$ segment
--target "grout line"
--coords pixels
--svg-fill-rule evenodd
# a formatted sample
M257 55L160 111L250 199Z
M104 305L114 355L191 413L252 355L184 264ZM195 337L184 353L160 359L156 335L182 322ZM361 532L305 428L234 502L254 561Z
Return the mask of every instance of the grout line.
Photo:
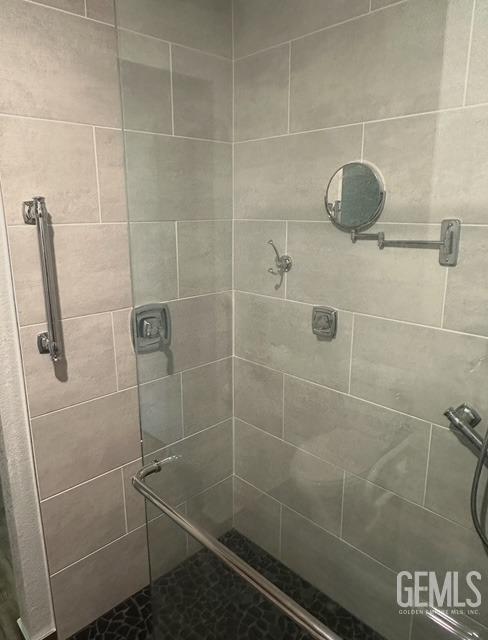
M176 270L177 299L180 299L180 279L179 256L179 248L178 225L178 221L174 220L175 240L175 248Z
M182 437L186 436L185 435L185 424L184 413L183 380L183 375L181 371L178 375L179 375L180 381L180 400L181 422L181 429Z
M93 144L95 165L96 179L97 195L98 205L99 223L102 223L102 215L101 196L100 181L98 161L96 134L95 126L93 126L92 129Z
M285 219L285 246L284 251L287 256L288 254L288 249L289 227L289 221ZM288 296L288 273L285 272L283 275L284 277L284 299L286 300Z
M369 0L369 12L372 12L372 0Z
M90 313L88 314L73 316L67 316L62 318L63 321L69 320L74 320L88 318L105 315L115 312L129 310L133 308L124 306L118 309L112 309ZM181 301L185 301L203 298L213 296L221 296L227 294L233 294L231 289L221 291L201 294L171 299L166 301L169 303L176 303ZM22 329L33 327L40 327L45 326L46 322L37 322L29 324L24 324L19 327ZM197 366L203 366L202 364Z
M364 158L364 154L365 134L365 122L363 122L362 124L362 128L361 147L361 153L360 158L362 162Z
M433 428L433 424L431 424L430 427L429 437L427 449L426 469L425 474L424 490L423 491L422 506L425 507L426 495L427 491L428 477L430 462L431 447L432 441Z
M88 17L88 11L87 4L87 0L84 0L84 11L85 17Z
M345 123L291 132L288 134L278 134L271 136L257 138L253 138L241 140L236 140L234 144L244 144L252 142L257 142L292 136L329 131L367 124L374 124L426 116L448 113L487 107L488 102L479 102L481 103L461 105L439 109L435 109L419 112L414 112L397 115L384 118L357 121L349 123ZM408 0L402 0L403 3Z
M285 376L286 375L282 374L282 438L285 442Z
M122 471L124 467L128 466L134 462L141 459L137 458L129 462L125 462L121 465L119 465L109 470L87 479L74 485L43 498L39 501L41 504L52 500L62 495L70 492L86 485L97 481L102 478L118 471Z
M142 530L146 527L146 523L137 527L132 530L128 533L126 533L114 539L79 559L71 563L51 574L50 575L50 579L77 565L98 553L99 552L104 550L116 543L133 534L138 531Z
M67 15L97 23L106 26L111 27L113 30L115 25L98 19L92 18L86 15L74 12L68 11L67 10L42 3L35 0L23 0L23 1L37 6L42 8L59 12ZM84 10L87 14L86 4L86 0L85 1L85 8Z
M291 41L288 43L289 49L288 74L288 114L287 130L288 134L290 133L291 121L291 58L292 54Z
M401 324L447 333L468 337L474 337L483 340L488 340L488 336L472 333L468 333L461 331L434 325L426 324L385 316L381 316L339 307L335 306L336 310L342 313L347 313L354 314L361 317L378 320L391 323ZM294 304L309 307L315 306L316 304L294 299L289 299L285 300L266 294L256 292L241 290L236 291L243 296L253 296L276 302Z
M232 61L232 57L229 57L209 51L190 46L176 41L170 40L139 31L125 27L119 26L117 31L126 32L141 36L145 38L172 45L187 49L206 56L218 58L227 62Z
M116 131L125 133L132 133L168 137L198 141L211 142L219 144L232 144L232 141L216 139L195 137L179 135L174 135L166 133L124 128L120 126L111 126L98 123L67 120L28 115L20 113L14 113L0 112L0 117L5 118L22 119L59 124L90 127L94 126L101 129ZM407 113L385 118L366 120L365 124L373 124L405 119L474 109L485 108L488 106L488 102L481 102L474 104L469 104L430 110L428 111ZM350 123L346 123L296 131L284 134L278 134L271 136L241 140L235 140L234 144L246 144L252 142L258 142L291 136L322 132L363 125L363 120ZM400 0L405 3L408 0ZM47 5L39 5L44 7Z
M127 503L126 499L125 482L123 470L121 467L120 471L121 475L122 489L123 504L124 510L124 514L125 528L127 534L129 531L128 524Z
M124 131L126 133L146 135L162 137L171 138L183 139L187 140L203 142L209 142L213 143L220 144L232 145L232 141L226 140L208 138L187 136L173 133L154 132L145 130L131 129L126 128Z
M443 294L441 310L441 316L440 327L444 329L445 319L445 315L447 295L448 285L448 280L449 268L446 268L446 272L444 282Z
M344 469L343 473L342 486L341 506L340 525L339 538L343 540L343 526L344 506L345 490L346 476L346 472Z
M355 321L355 314L353 312L352 316L351 333L350 356L349 361L349 366L348 389L348 393L350 396L351 392L352 371L353 357L354 335Z
M466 106L468 89L470 69L470 65L471 57L474 28L477 0L473 0L471 16L470 29L468 46L466 63L464 88L463 95L463 106Z
M282 545L283 547L283 505L280 501L279 506L279 519L278 542L278 556L281 561L283 553Z
M112 340L113 349L114 355L114 366L115 370L116 382L117 392L121 391L120 390L119 379L119 375L117 363L117 353L115 333L115 328L114 315L112 311L110 314L111 318Z
M175 134L174 99L173 74L174 76L173 67L173 60L172 43L169 43L169 55L170 77L170 96L171 112L171 116L172 136L176 135Z

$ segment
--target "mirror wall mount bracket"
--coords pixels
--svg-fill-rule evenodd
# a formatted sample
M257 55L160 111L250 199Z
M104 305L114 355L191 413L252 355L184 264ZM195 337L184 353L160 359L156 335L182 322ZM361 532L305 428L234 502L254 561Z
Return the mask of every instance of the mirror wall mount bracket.
M442 266L456 266L458 260L461 226L461 221L457 219L444 219L441 224L441 233L439 241L421 240L386 240L384 232L374 233L359 233L355 230L351 231L351 239L354 244L359 240L376 240L380 251L386 247L428 249L434 249L439 250L439 264Z

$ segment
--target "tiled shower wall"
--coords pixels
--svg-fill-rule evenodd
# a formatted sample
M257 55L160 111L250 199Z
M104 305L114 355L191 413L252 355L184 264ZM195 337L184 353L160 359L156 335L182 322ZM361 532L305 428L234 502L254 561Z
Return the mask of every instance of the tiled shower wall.
M442 413L448 406L470 401L488 420L488 288L486 284L488 235L487 64L488 3L484 0L329 1L234 0L235 93L234 204L235 228L235 424L236 527L392 640L431 638L434 631L397 613L395 573L401 569L487 571L488 561L469 519L469 491L476 458L449 430ZM439 239L441 219L454 216L463 219L459 265L448 269L440 267L436 251L389 249L380 252L374 243L351 243L350 237L327 222L322 200L329 176L343 163L361 159L374 163L385 177L387 204L375 230L384 230L387 238ZM339 309L339 332L333 342L318 341L311 331L312 304ZM293 268L282 283L266 271L275 261L268 239L293 258ZM486 604L478 620L488 623Z
M135 361L129 336L129 312L132 304L129 251L130 246L135 304L168 300L173 314L173 349L139 360L145 452L151 453L179 440L172 451L182 453L192 468L176 474L164 495L198 518L220 522L232 516L232 268L232 98L231 3L212 0L194 14L182 10L181 2L118 2L120 62L127 167L130 234L128 224L124 175L124 146L114 10L111 0L52 0L40 3L23 0L0 0L0 73L3 89L0 99L0 177L7 222L36 466L58 634L63 639L148 583L143 504L130 485L130 477L140 464L140 440ZM68 369L53 370L48 357L37 353L36 335L45 328L36 229L22 224L21 202L35 195L45 195L52 218ZM154 545L153 568L166 569L169 559L164 553L170 547L174 556L186 543L159 518L149 530L166 543Z

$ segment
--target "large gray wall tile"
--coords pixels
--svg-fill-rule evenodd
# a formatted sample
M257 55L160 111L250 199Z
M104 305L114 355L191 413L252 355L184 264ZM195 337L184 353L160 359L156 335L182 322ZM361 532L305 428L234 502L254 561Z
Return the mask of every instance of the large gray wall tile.
M183 410L185 435L189 435L205 428L232 417L232 358L223 360L187 371L182 373L183 389Z
M343 471L335 466L306 453L283 441L237 419L235 426L235 474L330 531L338 535L340 529L343 482Z
M488 371L488 342L484 339L418 326L360 316L356 316L355 323L351 391L355 395L427 420L443 424L443 412L450 406L465 401L471 403L479 409L482 415L488 412L488 406L485 390Z
M232 436L232 419L219 425L202 431L158 452L156 457L160 459L170 456L178 456L177 460L165 466L164 474L157 474L148 479L148 483L164 500L168 501L173 505L179 505L187 499L200 493L211 486L229 477L233 473ZM153 453L146 460L154 459Z
M331 306L354 311L440 326L445 283L445 271L439 267L437 251L385 249L380 253L374 243L362 242L353 244L348 234L342 232L329 223L291 223L288 227L288 252L293 257L294 263L287 280L287 296L292 299L312 303L322 300ZM439 228L419 225L386 227L386 238L439 240ZM417 286L422 281L422 287Z
M234 388L235 415L245 421L261 428L276 436L281 436L283 428L283 375L270 369L236 358L234 374L235 375Z
M183 297L232 289L232 221L214 221L178 222L179 293Z
M114 12L114 0L86 0L87 17L113 24L115 19Z
M48 209L52 216L53 223L99 222L95 159L92 128L83 126L18 118L2 117L0 121L0 167L2 174L2 186L6 219L9 224L23 224L21 206L23 201L29 200L36 195L43 195L46 199Z
M140 454L140 436L137 396L136 390L129 390L58 411L32 420L32 430L38 477L41 498L45 498L110 470L134 459Z
M108 129L95 128L95 132L100 199L101 217L103 222L127 221L127 206L124 164L124 152L122 132Z
M445 307L444 324L445 328L488 336L488 317L486 313L488 301L488 288L486 284L486 275L488 267L488 228L478 227L465 227L462 231L462 239L460 245L459 263L454 270L449 268Z
M162 379L139 385L139 392L143 446L145 453L156 450L173 443L183 437L182 409L181 404L181 382L180 375L172 375Z
M292 43L291 110L291 131L298 131L420 112L461 105L463 100L466 61L470 27L471 0L452 0L441 3L430 3L427 10L424 2L415 0L403 3L384 11L380 11ZM327 74L325 82L318 82L325 70Z
M118 469L51 498L41 503L43 526L47 550L50 573L53 574L121 536L125 533L125 522L121 472Z
M232 9L230 0L210 0L204 3L192 1L183 3L179 0L170 0L163 2L159 0L139 0L135 3L131 0L116 0L117 17L119 26L143 33L225 56L230 58L232 54Z
M289 45L288 44L239 60L235 64L235 140L241 140L251 139L283 134L288 131L289 62Z
M488 197L488 189L485 178L488 167L488 152L484 143L488 132L488 107L478 107L365 124L364 159L378 166L384 177L387 191L386 205L380 221L411 222L436 222L449 217L462 217L464 222L486 223L488 219L485 204Z
M124 120L124 128L131 129L172 134L171 70L169 47L168 43L119 29L118 36L121 83L121 91Z
M34 325L21 329L21 342L28 399L31 417L66 407L70 405L111 393L117 390L111 319L109 314L97 315L65 320L63 325L66 365L62 362L54 366L49 358L39 354L37 346L37 335L46 330L45 325Z
M482 575L482 581L476 584L484 594L487 589L486 570L488 566L488 559L480 541L474 532L439 516L361 479L350 477L346 483L344 498L343 525L343 536L346 541L396 571L437 571L442 575L447 570L460 572L459 593L461 600L467 588L464 578L467 571L478 570ZM486 620L487 612L482 606L479 610L480 621Z
M321 0L305 0L298 3L293 0L268 0L264 3L259 0L237 0L234 7L235 15L234 19L236 44L236 55L240 56L301 36L305 34L367 12L369 8L369 0L329 0L325 3Z
M85 224L83 225L65 225L53 227L52 232L56 259L60 309L63 318L92 314L128 307L131 303L129 255L129 246L126 224ZM36 228L29 225L18 227L9 228L9 235L20 324L32 324L42 322L45 318L44 298L39 251Z
M104 548L80 562L69 567L54 576L51 581L58 636L59 640L64 640L115 606L147 585L149 578L147 556L146 533L144 529L140 529Z
M176 231L174 222L151 222L138 223L130 222L130 241L132 272L132 283L135 305L145 304L173 299L177 297Z
M476 458L473 451L466 442L456 436L450 429L434 426L432 432L432 438L429 457L429 465L426 488L425 506L434 511L469 528L473 527L470 509L470 496ZM484 491L481 490L479 503L481 520L486 527L487 516L486 511L482 506ZM481 478L481 486L486 486L486 469Z
M324 384L340 390L346 390L348 384L352 321L352 315L342 311L337 337L331 341L320 340L311 332L312 307L304 304L259 297L249 294L236 293L236 355L279 370Z
M248 221L235 221L234 255L235 281L236 289L279 297L284 297L285 282L280 276L269 273L268 269L272 268L276 273L276 259L274 250L267 242L272 239L281 255L285 253L286 233L286 226L284 222L278 221Z
M422 503L425 482L430 425L423 422L312 384L285 376L285 440L349 471L417 502Z
M209 55L183 47L172 46L173 81L174 131L176 135L231 141L232 137L232 61Z
M281 506L279 502L254 487L235 475L234 480L234 527L253 542L276 557L280 555Z
M488 70L487 63L488 39L487 24L488 26L488 6L482 1L475 4L475 17L472 40L469 74L467 90L467 103L472 104L488 101L488 91L486 83L486 75Z
M114 28L102 24L19 0L2 0L0 7L2 18L0 45L0 57L2 61L1 82L10 88L0 96L0 112L111 126L120 126L120 103L118 81L116 42Z
M232 296L230 292L178 300L170 303L170 312L172 316L172 341L170 347L164 351L146 354L141 354L137 356L140 380L144 382L169 375L173 373L225 358L232 354Z
M333 130L281 137L262 141L235 144L235 214L237 218L289 219L293 220L324 220L326 215L323 202L323 198L327 181L340 165L360 157L362 129L359 125Z
M396 575L372 559L336 538L297 514L285 508L283 514L282 549L282 561L288 566L384 636L389 640L408 640L410 621L407 616L398 614L398 605L396 599Z
M232 150L230 144L137 133L126 133L126 144L128 184L129 216L131 220L144 221L228 218L232 218Z

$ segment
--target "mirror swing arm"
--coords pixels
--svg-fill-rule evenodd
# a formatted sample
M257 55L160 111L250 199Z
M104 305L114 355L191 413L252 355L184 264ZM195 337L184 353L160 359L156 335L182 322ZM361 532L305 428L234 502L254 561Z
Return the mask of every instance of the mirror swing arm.
M351 239L354 244L359 240L372 240L377 241L378 247L381 250L386 247L432 249L439 250L439 264L442 266L456 266L458 259L460 239L461 221L457 219L444 219L441 224L441 235L439 241L421 240L386 240L384 232L374 233L359 233L355 230L351 230Z
M385 205L386 193L382 177L378 169L369 163L354 161L341 166L332 176L327 186L324 200L325 208L331 222L342 231L350 232L353 244L360 240L376 241L380 251L386 247L426 249L434 249L439 251L439 265L444 266L457 266L459 252L461 225L460 219L451 218L442 220L439 240L386 240L384 231L376 233L363 232L376 223Z

